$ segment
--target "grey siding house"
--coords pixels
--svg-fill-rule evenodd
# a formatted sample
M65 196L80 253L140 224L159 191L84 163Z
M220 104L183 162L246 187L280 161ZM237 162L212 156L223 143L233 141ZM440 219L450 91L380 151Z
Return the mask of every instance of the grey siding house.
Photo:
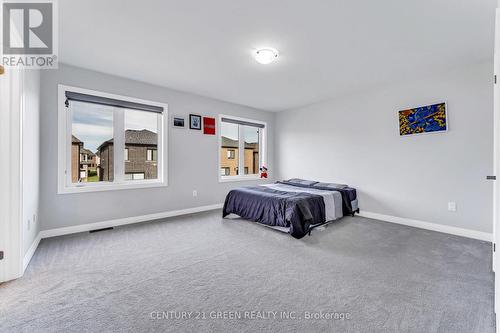
M126 130L125 135L125 149L124 153L125 165L125 179L131 180L150 179L154 179L158 178L157 158L157 146L158 138L157 133L145 130ZM113 138L103 143L98 149L98 154L100 158L99 174L101 181L112 181L114 169L114 155Z

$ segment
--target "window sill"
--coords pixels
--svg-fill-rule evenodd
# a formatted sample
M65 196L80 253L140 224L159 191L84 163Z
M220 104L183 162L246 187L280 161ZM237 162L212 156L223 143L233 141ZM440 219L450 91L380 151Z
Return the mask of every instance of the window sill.
M260 178L260 176L258 175L254 175L250 176L220 176L219 178L219 182L223 183L226 182L230 182L247 181L264 180L264 181L269 179L267 178Z
M58 189L58 194L63 194L86 193L92 192L111 191L121 190L140 189L145 188L166 187L169 185L165 182L162 182L157 180L151 181L133 181L133 180L126 183L101 183L97 184L83 183L65 187Z

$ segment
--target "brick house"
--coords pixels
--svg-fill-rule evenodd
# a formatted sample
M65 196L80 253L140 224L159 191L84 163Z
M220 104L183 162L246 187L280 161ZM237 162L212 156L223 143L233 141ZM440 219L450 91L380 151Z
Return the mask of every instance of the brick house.
M125 149L124 153L125 167L125 180L155 179L158 177L157 158L157 134L153 132L145 130L125 130ZM98 149L97 155L100 161L99 170L99 180L104 181L113 181L114 164L113 157L114 155L113 138L103 143Z
M222 136L220 174L223 176L234 176L238 174L238 157L239 152L238 141ZM259 143L249 143L245 142L244 161L244 174L255 174L259 173Z
M87 181L89 174L93 172L97 172L97 165L96 156L93 152L88 149L84 148L80 148L80 181Z
M71 177L73 183L79 182L83 182L87 181L90 172L98 172L97 168L98 164L97 156L93 152L88 149L84 148L84 143L72 134L71 161Z
M73 135L72 136L71 157L71 174L72 182L75 183L79 181L80 163L80 153L83 148L83 142Z

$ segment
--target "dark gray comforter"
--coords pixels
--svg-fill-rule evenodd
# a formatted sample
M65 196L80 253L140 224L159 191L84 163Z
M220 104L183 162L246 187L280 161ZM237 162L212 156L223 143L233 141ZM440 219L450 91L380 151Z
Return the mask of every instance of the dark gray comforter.
M226 198L223 210L223 218L232 213L236 214L245 219L271 226L276 226L289 228L289 233L296 238L302 238L308 233L311 225L325 222L325 205L322 196L308 193L285 192L260 186L254 186L235 189L230 191Z
M346 185L342 187L336 187L334 188L326 186L321 186L324 184L329 184L327 183L312 182L315 183L311 185L299 184L289 181L278 181L278 183L295 186L298 187L311 188L330 191L332 190L340 192L342 196L342 207L344 216L353 215L354 211L350 203L357 198L357 194L356 189L349 187Z

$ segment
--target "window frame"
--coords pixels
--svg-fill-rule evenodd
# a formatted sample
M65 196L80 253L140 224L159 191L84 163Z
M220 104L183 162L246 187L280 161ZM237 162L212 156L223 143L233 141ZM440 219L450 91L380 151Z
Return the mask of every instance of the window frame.
M260 172L256 174L246 175L244 173L244 131L240 130L238 132L239 137L238 140L238 172L243 169L243 174L239 174L234 176L223 176L220 174L221 164L221 156L222 134L221 130L222 118L227 118L239 121L251 122L252 123L264 125L264 128L261 128L259 132L259 168L263 165L267 165L267 123L263 121L251 119L228 115L219 114L218 125L219 129L218 136L218 178L219 182L247 181L252 180L260 180ZM242 124L237 126L243 126Z
M104 92L77 87L59 84L58 87L58 163L57 171L58 185L58 194L63 194L93 192L158 187L168 187L168 104ZM77 183L72 183L71 178L71 154L72 118L72 111L65 106L66 97L65 92L69 91L98 96L126 101L163 107L163 112L158 119L158 135L157 162L158 178L156 179L130 181L125 179L125 168L124 149L114 149L114 182ZM115 146L122 145L125 149L124 114L124 110L116 107L113 113L113 138Z

